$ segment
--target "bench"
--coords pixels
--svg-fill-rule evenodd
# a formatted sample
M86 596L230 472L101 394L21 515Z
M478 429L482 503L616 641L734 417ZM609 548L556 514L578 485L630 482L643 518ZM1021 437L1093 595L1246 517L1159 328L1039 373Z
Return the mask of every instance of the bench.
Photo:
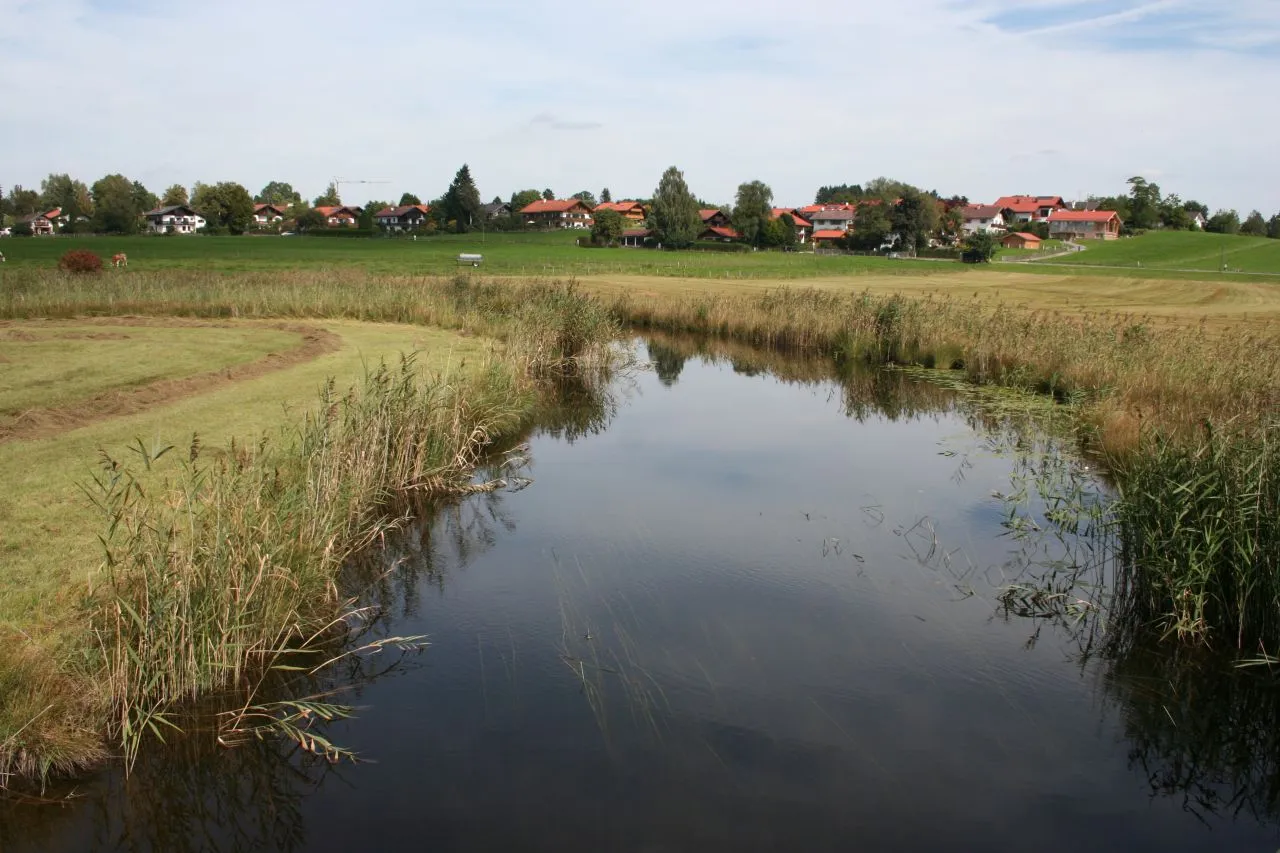
M477 254L462 253L458 255L456 259L458 264L468 264L474 267L478 267L483 261L483 255Z

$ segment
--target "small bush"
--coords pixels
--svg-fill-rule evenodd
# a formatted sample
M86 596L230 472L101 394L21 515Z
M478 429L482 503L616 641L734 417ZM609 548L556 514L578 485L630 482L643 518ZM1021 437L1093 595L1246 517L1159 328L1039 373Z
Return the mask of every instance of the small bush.
M58 267L61 271L74 274L100 273L103 267L102 259L96 254L87 250L72 250L65 253L58 262Z

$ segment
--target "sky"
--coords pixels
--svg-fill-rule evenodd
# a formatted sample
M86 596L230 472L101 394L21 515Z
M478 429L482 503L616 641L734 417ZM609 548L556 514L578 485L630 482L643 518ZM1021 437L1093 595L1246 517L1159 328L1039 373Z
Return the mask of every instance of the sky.
M117 171L159 192L172 183L239 181L254 194L270 180L287 181L310 198L334 178L387 182L343 184L344 202L439 196L466 161L485 200L526 188L552 188L559 196L608 186L615 199L651 195L664 168L676 164L698 197L730 204L739 183L759 179L772 186L778 206L808 204L821 184L863 183L882 175L978 202L1009 194L1106 195L1122 193L1134 174L1215 208L1280 212L1280 109L1280 0L723 0L575 3L511 0L340 2L334 0L0 0L0 185L36 187L47 174L66 172L87 182Z

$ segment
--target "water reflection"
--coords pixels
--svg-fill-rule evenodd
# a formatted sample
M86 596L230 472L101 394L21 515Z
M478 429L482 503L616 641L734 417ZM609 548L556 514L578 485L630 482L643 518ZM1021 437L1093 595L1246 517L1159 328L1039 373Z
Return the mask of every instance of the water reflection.
M357 642L422 632L433 642L422 654L352 656L333 675L362 716L329 732L378 764L331 766L276 740L226 750L201 731L144 755L133 778L101 775L71 807L0 809L0 850L212 850L397 848L678 849L766 849L1077 849L1082 835L1096 849L1161 850L1221 849L1276 841L1278 695L1269 677L1121 642L1105 621L1111 549L1101 526L1107 487L1042 413L956 392L909 374L656 336L645 343L653 368L604 389L578 376L561 383L528 443L506 448L478 478L511 486L454 503L417 507L414 520L347 569L342 584L370 607Z

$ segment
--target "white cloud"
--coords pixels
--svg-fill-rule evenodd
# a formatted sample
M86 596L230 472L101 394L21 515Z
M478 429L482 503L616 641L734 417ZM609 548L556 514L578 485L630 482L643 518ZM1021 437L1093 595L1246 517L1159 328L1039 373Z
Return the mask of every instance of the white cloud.
M1214 11L1213 24L1196 28L1194 42L1134 51L1102 40L1155 24L1176 4L1130 3L1101 25L1060 26L1073 7L1059 0L905 0L894 4L734 2L567 5L483 0L449 6L389 1L376 7L332 0L208 3L0 0L0 76L7 81L0 146L0 182L34 184L51 171L68 171L87 180L118 170L158 190L175 181L237 179L253 190L276 178L314 196L332 176L388 178L390 186L351 187L347 196L439 195L462 162L469 162L485 198L548 185L561 194L609 186L616 197L650 193L665 166L679 164L694 190L712 201L729 201L738 182L759 177L771 184L780 203L804 203L824 183L863 181L884 174L980 200L1011 192L1119 192L1132 174L1158 171L1163 188L1219 206L1280 210L1280 181L1272 151L1280 122L1264 102L1280 81L1280 66L1265 51L1280 30L1280 2L1239 0ZM996 25L1017 15L1022 33Z

